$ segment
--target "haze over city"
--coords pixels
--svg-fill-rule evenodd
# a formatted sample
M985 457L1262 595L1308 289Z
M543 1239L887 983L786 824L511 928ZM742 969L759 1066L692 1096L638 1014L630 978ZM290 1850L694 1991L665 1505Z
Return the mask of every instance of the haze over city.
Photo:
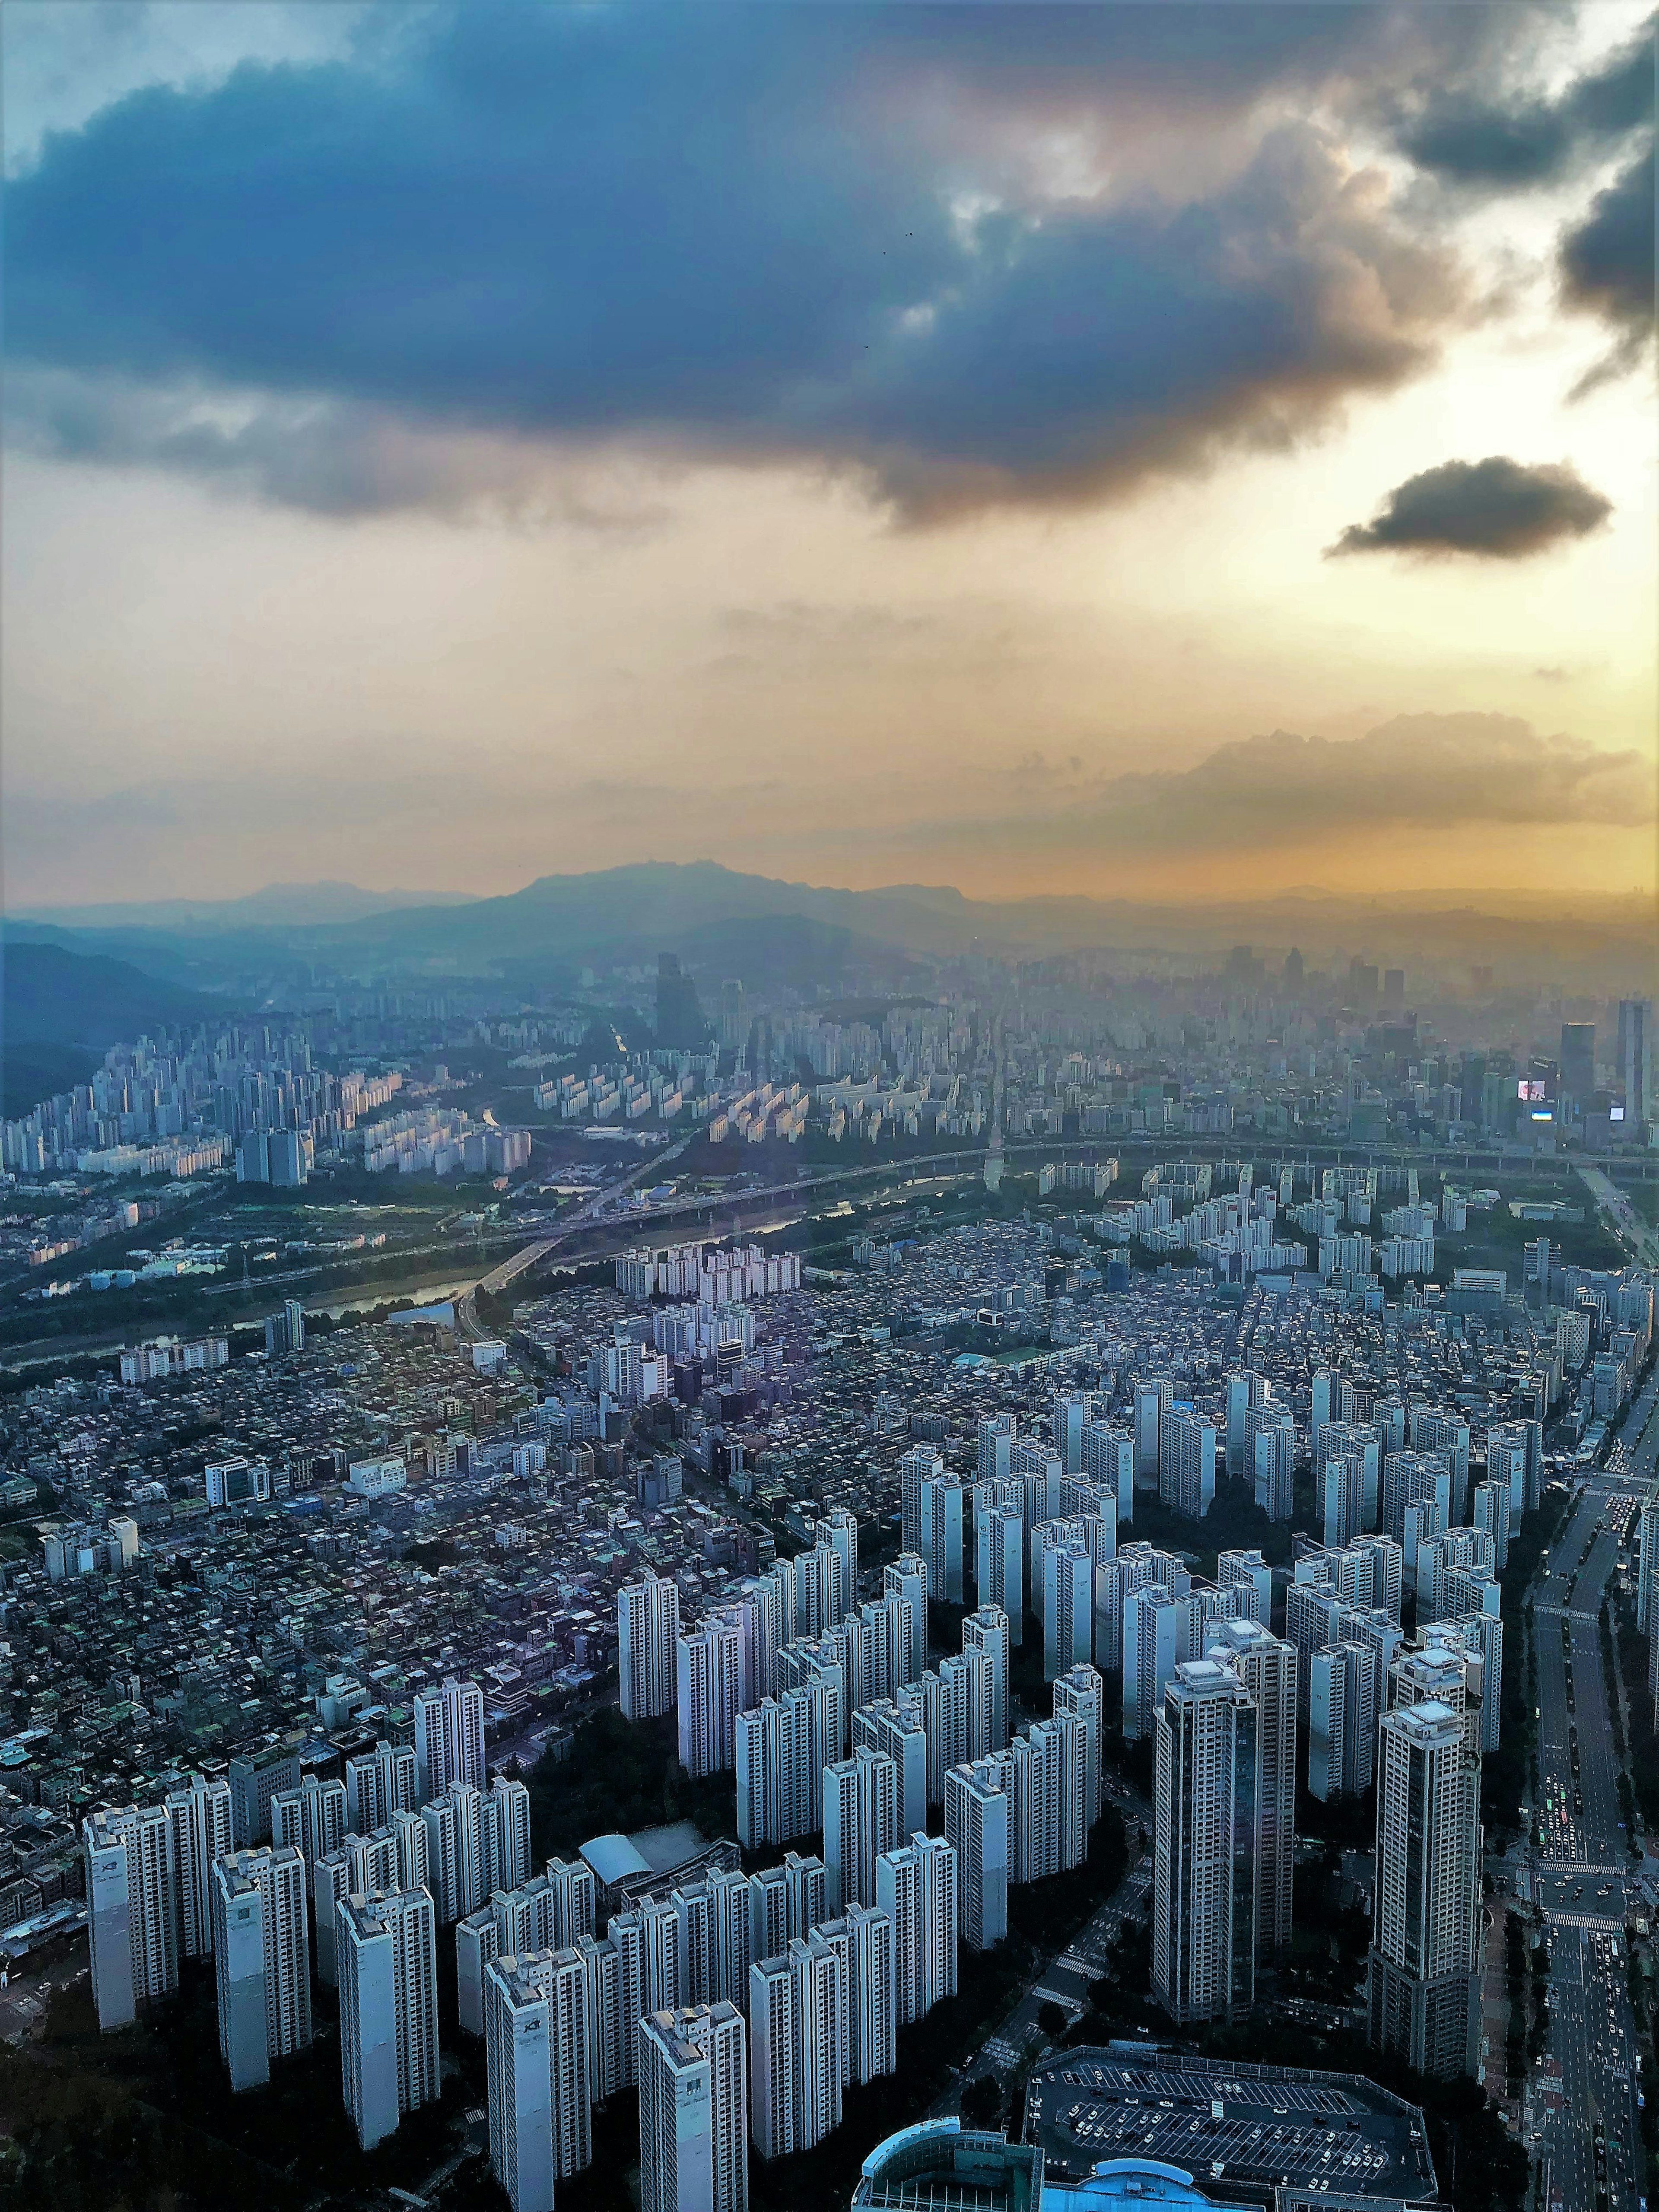
M1622 0L3 0L3 500L0 613L0 2207L19 2212L1644 2212L1659 2202L1659 562L1654 193L1659 15Z
M815 883L952 882L973 894L1252 895L1290 886L1650 890L1655 853L1655 482L1651 373L1650 40L1639 8L600 9L14 5L3 25L9 172L5 841L10 896L31 903L230 894L298 876L497 893L555 869L700 855Z

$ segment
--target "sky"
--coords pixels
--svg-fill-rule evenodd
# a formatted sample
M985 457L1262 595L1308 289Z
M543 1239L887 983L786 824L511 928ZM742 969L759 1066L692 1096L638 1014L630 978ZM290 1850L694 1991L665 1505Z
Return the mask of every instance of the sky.
M1 784L7 896L14 905L240 893L312 878L497 893L544 874L692 857L823 884L955 883L971 894L1229 898L1287 889L1652 891L1656 848L1656 424L1652 327L1655 18L1622 4L976 6L384 4L9 0L0 17L7 161Z

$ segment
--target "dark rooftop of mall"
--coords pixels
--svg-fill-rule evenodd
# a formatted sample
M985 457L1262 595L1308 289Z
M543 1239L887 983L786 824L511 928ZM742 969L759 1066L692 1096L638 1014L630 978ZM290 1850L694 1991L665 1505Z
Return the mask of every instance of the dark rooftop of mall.
M1099 2161L1131 2157L1153 2160L1186 2169L1200 2186L1272 2206L1280 2188L1317 2188L1346 2197L1415 2201L1434 2197L1437 2184L1421 2112L1364 2077L1205 2059L1151 2047L1119 2044L1060 2051L1032 2070L1027 2093L1025 2140L1041 2147L1050 2179L1082 2180Z

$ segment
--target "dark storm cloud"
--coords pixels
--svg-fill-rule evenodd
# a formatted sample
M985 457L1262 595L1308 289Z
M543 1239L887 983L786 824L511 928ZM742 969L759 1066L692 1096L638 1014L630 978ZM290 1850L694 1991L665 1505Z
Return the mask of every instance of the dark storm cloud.
M1399 130L1400 146L1417 165L1454 184L1506 188L1543 183L1561 175L1575 162L1654 119L1654 25L1652 21L1626 47L1595 70L1575 81L1557 99L1484 97L1475 87L1437 92Z
M332 514L504 497L546 451L631 444L735 459L790 456L857 471L915 514L986 501L1078 498L1240 444L1286 444L1316 429L1351 393L1389 388L1428 365L1462 297L1444 253L1401 228L1382 196L1312 125L1283 121L1244 161L1182 205L1142 188L1098 199L1036 191L986 118L1029 144L1048 123L1096 132L1153 114L1207 137L1271 93L1280 109L1485 70L1536 25L1534 10L1339 7L562 9L510 6L435 12L343 64L243 67L211 89L149 88L52 138L9 193L7 312L12 355L43 372L12 404L15 431L53 454L151 462Z
M1652 146L1595 198L1583 222L1568 233L1562 242L1561 260L1565 292L1573 303L1598 313L1637 347L1652 335L1655 313L1655 158Z
M1382 509L1369 524L1350 526L1328 550L1334 556L1391 550L1504 559L1525 558L1563 540L1583 536L1600 526L1612 512L1611 502L1565 465L1524 465L1507 457L1494 456L1475 463L1452 460L1413 476L1390 492Z

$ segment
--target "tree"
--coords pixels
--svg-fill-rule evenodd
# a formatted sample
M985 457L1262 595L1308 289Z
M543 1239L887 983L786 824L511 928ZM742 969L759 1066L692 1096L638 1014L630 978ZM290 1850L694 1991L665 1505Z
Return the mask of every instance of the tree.
M1045 2000L1039 2007L1036 2017L1039 2029L1052 2042L1059 2039L1065 2033L1068 2025L1067 2014L1060 2005L1053 2000Z
M960 2101L960 2118L964 2127L993 2129L1000 2124L1002 2112L1002 2086L994 2075L981 2075L971 2080L963 2089Z

